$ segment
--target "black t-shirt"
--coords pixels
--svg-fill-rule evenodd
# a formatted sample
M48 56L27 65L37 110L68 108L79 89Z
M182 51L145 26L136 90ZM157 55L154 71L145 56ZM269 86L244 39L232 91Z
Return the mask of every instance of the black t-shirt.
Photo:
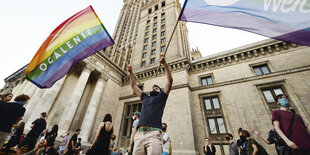
M14 123L16 123L16 122L19 117L23 117L23 116L25 112L25 108L21 106L17 103L13 102L9 103L1 103L0 106L0 130L1 132L5 132L10 133L11 131L11 129Z
M77 148L81 147L81 143L79 142L78 141L75 147L76 148Z
M37 119L33 122L31 123L35 125L34 126L29 132L27 135L27 136L31 136L33 138L38 138L42 131L46 129L46 120L42 118L38 118L40 119Z
M68 145L68 149L71 150L72 150L72 140L74 142L73 146L75 146L77 142L77 134L74 134L71 138Z
M4 101L5 100L0 100L0 104L3 103L8 103Z
M203 150L205 155L215 155L216 154L216 149L214 145L211 145L211 149L210 148L209 146L207 147L207 152L205 151L205 146L203 147ZM211 149L213 149L211 150ZM212 151L212 152L211 152Z
M142 105L141 114L139 119L138 128L141 126L146 126L160 128L161 130L162 126L162 117L165 105L166 105L166 101L168 97L164 92L165 91L161 91L157 96L148 96L147 94L143 92L141 95Z
M237 141L237 145L241 150L241 155L247 155L246 147L247 145L247 141L243 141L240 139L238 140Z

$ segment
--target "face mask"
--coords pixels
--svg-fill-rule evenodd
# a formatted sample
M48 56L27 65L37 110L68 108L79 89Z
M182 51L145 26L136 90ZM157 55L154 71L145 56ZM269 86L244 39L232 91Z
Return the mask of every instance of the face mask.
M247 140L246 139L246 137L244 136L240 136L240 139L243 141Z
M20 104L19 105L23 106L27 103L23 102L20 101L16 103Z
M135 120L135 116L133 116L132 119Z
M279 104L283 107L289 107L290 103L287 98L282 98L281 100L280 98Z
M159 92L155 91L151 91L153 92L150 92L150 96L158 96Z
M166 131L166 128L162 128L163 131Z
M228 142L230 139L230 137L225 137Z

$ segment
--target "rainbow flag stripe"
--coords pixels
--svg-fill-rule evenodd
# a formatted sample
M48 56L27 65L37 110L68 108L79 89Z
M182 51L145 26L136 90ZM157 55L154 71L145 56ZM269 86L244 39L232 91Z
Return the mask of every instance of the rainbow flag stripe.
M27 79L36 85L41 88L50 88L58 80L68 73L69 70L77 63L87 57L101 50L106 47L114 44L113 40L108 33L93 9L91 5L85 9L77 13L69 18L57 27L47 38L41 46L29 64L25 72Z
M246 31L266 36L272 38L299 44L310 46L310 0L185 0L185 2L179 17L179 20L193 22L201 23L225 27L237 29Z

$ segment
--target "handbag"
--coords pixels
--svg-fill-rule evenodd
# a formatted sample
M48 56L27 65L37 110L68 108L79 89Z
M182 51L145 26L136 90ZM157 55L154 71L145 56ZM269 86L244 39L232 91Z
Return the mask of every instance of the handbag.
M293 149L292 149L287 145L284 146L284 150L283 154L286 155L293 155ZM291 111L293 112L293 116L291 122L290 123L289 130L289 134L287 138L290 139L291 137L292 131L292 127L295 117L295 111Z

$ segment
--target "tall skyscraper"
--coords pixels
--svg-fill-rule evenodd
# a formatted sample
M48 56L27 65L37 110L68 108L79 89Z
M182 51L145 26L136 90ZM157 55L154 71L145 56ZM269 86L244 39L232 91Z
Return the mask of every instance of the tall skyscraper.
M126 70L126 61L132 65L136 69L141 70L158 65L158 61L163 54L167 46L168 41L175 25L181 9L180 3L176 0L124 0L124 4L117 22L113 36L115 40L115 45L107 48L103 52L115 63L119 65L122 69ZM179 22L178 26L171 42L171 45L166 55L168 60L174 60L180 58L187 58L190 56L187 29L185 23Z

